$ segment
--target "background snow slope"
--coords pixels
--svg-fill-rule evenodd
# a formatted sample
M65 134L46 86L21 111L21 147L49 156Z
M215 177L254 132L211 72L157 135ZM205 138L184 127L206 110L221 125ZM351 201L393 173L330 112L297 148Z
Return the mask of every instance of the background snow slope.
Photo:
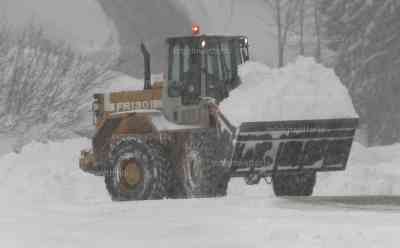
M201 25L202 33L209 34L232 35L248 35L251 48L251 54L252 60L259 61L271 66L277 64L276 42L277 36L275 33L273 14L264 0L248 0L244 1L236 0L173 0L178 4L187 12L193 22Z
M245 1L231 0L169 0L133 1L117 0L113 1L101 0L34 0L0 0L1 13L11 24L21 27L33 21L42 26L45 33L51 38L68 42L74 46L86 51L97 51L105 48L111 36L122 47L123 51L119 67L122 71L134 76L142 76L142 59L138 47L141 40L145 41L150 48L153 58L163 58L164 54L163 48L165 37L173 35L190 35L191 22L195 22L202 26L203 33L227 35L249 35L253 59L269 65L276 65L276 35L271 12L263 0L249 0ZM153 60L154 73L162 72L162 63L157 60ZM288 47L288 58L292 58L293 54Z
M110 21L104 13L101 7L96 0L5 0L0 0L1 20L5 18L9 24L19 27L25 26L33 21L42 27L46 35L51 38L68 42L74 46L86 50L97 50L103 47L109 38L115 35L115 29Z
M165 38L172 36L186 36L191 35L191 23L198 23L201 27L202 33L207 34L232 35L248 35L250 39L252 59L259 61L272 66L276 64L276 42L275 27L272 19L272 14L264 0L249 0L245 1L233 0L153 0L149 1L135 0L116 0L112 1L104 0L99 0L105 12L112 19L119 34L119 38L122 51L120 63L118 69L135 77L142 76L143 61L139 47L141 41L145 42L152 55L152 68L154 73L160 73L164 69L165 61ZM294 57L288 47L288 58Z

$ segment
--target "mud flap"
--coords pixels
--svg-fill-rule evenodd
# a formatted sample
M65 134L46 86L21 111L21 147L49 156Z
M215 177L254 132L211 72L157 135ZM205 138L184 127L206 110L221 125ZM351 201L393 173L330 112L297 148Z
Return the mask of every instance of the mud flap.
M303 171L332 171L345 170L356 129L358 125L358 119L333 119L311 120L288 121L268 122L250 122L244 123L238 127L233 126L221 113L218 117L218 124L220 132L230 135L233 148L229 158L233 176L239 177L254 178L257 180L262 177L270 176L277 173L297 173Z

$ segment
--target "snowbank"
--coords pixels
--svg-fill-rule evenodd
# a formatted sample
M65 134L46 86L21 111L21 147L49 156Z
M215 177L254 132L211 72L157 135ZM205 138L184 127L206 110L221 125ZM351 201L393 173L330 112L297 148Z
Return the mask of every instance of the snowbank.
M220 107L222 111L233 124L239 126L242 122L265 121L294 120L341 118L348 118L357 117L350 97L347 90L333 71L317 63L311 58L306 58L300 57L296 61L281 69L272 69L265 65L255 62L249 62L239 67L239 74L243 83L238 88L232 91L230 97L221 103Z
M111 202L104 186L103 178L84 173L78 167L79 151L90 146L90 141L86 139L73 139L62 142L43 144L35 143L25 146L20 154L11 153L0 157L0 194L9 204L13 202L51 204L62 204ZM384 195L400 195L400 148L400 144L391 146L374 148L366 148L354 142L347 170L343 172L325 173L318 174L317 185L315 189L315 195L371 195L375 194ZM240 179L234 179L230 182L228 199L233 200L237 199L256 198L262 200L266 197L274 200L271 187L263 183L257 186L248 186Z
M20 154L13 153L0 157L0 194L2 198L11 201L26 201L34 203L49 203L91 201L104 200L109 201L102 178L83 173L79 168L79 163L80 149L89 147L90 141L86 139L75 139L57 143L50 143L46 144L36 143L32 143L24 147Z
M381 147L366 148L355 142L349 159L348 167L344 172L326 173L319 173L315 193L319 195L400 195L400 144L391 146Z

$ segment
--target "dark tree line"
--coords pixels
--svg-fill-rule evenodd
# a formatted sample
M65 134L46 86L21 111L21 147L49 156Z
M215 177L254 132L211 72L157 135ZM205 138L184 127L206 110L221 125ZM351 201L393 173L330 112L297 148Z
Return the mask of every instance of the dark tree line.
M286 48L289 46L296 47L297 53L302 56L311 55L315 57L317 61L321 61L322 57L321 23L320 8L321 0L265 0L266 3L272 11L275 29L276 29L277 43L278 67L283 67L285 63ZM310 46L314 47L313 51L306 53L306 46L310 47Z
M349 89L357 110L361 116L362 123L368 124L369 140L371 144L390 144L400 140L400 13L400 2L396 0L323 0L320 7L323 17L324 29L329 48L335 51L337 55L335 70L344 83Z

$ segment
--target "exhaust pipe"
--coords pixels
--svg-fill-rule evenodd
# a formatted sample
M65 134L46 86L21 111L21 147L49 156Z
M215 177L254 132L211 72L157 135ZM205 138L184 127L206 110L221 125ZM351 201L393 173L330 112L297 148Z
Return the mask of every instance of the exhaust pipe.
M141 46L141 50L144 58L144 89L147 90L152 88L151 85L151 70L150 66L151 60L150 54L147 49L143 42L142 42L140 46Z

